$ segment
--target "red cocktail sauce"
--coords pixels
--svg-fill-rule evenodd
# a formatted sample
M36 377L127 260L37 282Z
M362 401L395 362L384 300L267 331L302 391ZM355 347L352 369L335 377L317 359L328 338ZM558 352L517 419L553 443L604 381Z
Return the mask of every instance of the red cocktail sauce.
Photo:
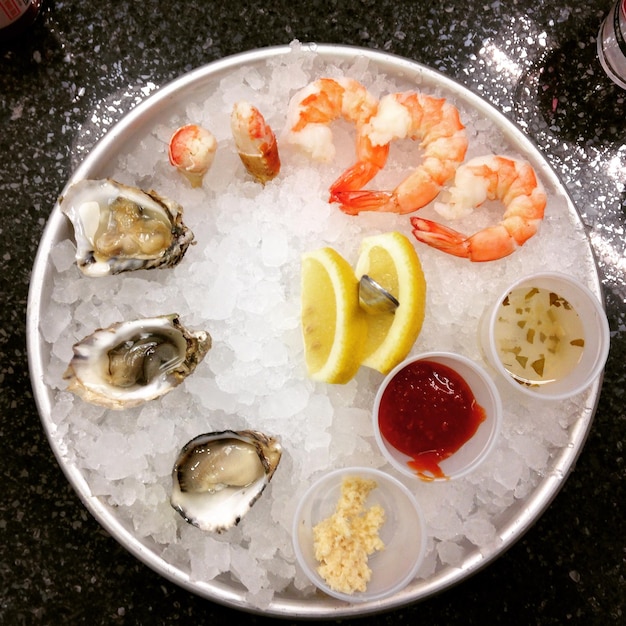
M456 371L442 364L427 360L420 360L409 364L394 376L382 395L378 415L380 431L383 437L398 450L412 458L408 464L421 479L447 478L438 464L453 454L474 435L486 416L484 409L478 404L468 384Z

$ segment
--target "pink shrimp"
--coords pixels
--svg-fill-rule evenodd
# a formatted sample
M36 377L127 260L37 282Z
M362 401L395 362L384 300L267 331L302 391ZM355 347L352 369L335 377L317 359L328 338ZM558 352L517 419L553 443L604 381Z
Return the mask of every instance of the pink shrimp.
M420 241L445 252L477 262L495 260L509 255L536 233L543 218L547 199L544 189L531 166L527 162L500 156L486 156L473 159L458 169L455 179L455 185L450 191L450 201L447 207L436 207L440 212L445 209L453 215L463 215L486 200L500 200L506 208L502 221L469 236L432 221L415 217L411 218L414 236Z
M381 100L377 113L372 117L363 132L373 146L387 145L391 140L408 138L421 140L424 158L422 163L392 191L356 190L337 188L332 199L339 202L344 212L354 215L362 211L386 211L404 214L418 210L435 198L444 184L453 177L458 166L465 157L468 141L457 109L443 98L437 98L412 91L385 95Z
M246 169L255 179L264 184L278 175L281 166L276 137L270 126L266 123L264 118L257 108L241 100L234 105L231 116L231 129L240 158Z
M204 176L212 165L217 148L217 141L211 132L195 124L190 124L178 128L173 134L169 143L169 162L180 171L190 182L193 187L199 187L202 183Z
M314 159L329 162L336 156L329 124L342 117L355 125L357 135L356 140L356 162L341 175L330 187L331 200L336 189L359 189L369 182L385 164L389 149L388 145L382 144L375 147L363 132L365 126L377 109L378 101L365 87L355 80L347 78L321 78L309 84L294 95L288 105L286 141L302 148Z

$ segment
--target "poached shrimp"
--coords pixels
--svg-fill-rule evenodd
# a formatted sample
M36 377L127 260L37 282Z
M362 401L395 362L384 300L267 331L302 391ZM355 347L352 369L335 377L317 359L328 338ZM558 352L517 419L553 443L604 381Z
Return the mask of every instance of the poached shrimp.
M385 95L380 101L378 109L364 129L364 134L373 147L386 146L393 140L408 138L419 141L423 152L423 162L392 191L358 190L337 186L331 200L341 203L343 212L354 215L362 211L384 211L404 214L418 210L435 198L444 184L453 177L458 166L465 158L468 142L458 109L443 98L438 98L413 91Z
M448 207L451 216L464 215L487 200L500 200L506 208L502 219L497 225L489 227L469 236L435 222L415 217L411 218L413 233L417 240L450 254L468 259L475 262L496 260L508 256L535 234L543 217L547 200L545 191L530 164L524 161L503 156L490 155L473 159L458 169L455 179L455 185L449 190L450 200ZM438 207L439 212L443 212L443 207Z
M336 156L330 126L333 121L342 118L355 125L356 131L356 162L341 175L330 187L331 200L336 189L359 189L368 183L385 164L389 149L388 144L373 145L364 131L367 123L377 110L379 101L358 81L348 78L319 78L296 93L290 100L287 115L287 129L284 137L287 143L299 146L315 160L329 162Z
M280 171L280 160L276 138L274 133L258 109L245 101L239 101L234 104L231 115L231 130L239 156L247 171L257 180L263 184L273 179Z

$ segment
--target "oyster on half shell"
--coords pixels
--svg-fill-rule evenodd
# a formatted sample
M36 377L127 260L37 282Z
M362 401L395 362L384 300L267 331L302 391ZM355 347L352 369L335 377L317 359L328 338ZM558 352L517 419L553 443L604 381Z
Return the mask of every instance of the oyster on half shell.
M190 375L211 347L211 338L207 331L190 332L180 322L177 314L117 323L107 328L99 329L73 346L74 355L64 375L69 390L91 403L118 410L135 406L168 393Z
M98 277L132 270L173 267L181 260L194 237L193 232L182 223L182 206L152 191L146 191L120 183L111 179L96 180L86 179L73 184L60 199L60 208L73 224L76 243L76 263L83 274Z
M173 468L172 481L171 505L188 522L205 531L221 532L237 524L259 498L270 481L279 463L283 450L276 438L252 430L235 431L227 430L199 435L184 446Z

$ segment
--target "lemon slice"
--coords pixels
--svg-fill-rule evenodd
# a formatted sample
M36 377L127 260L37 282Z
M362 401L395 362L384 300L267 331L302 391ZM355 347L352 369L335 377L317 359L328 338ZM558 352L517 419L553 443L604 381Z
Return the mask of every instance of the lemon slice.
M414 247L408 238L399 232L391 232L364 238L361 245L355 271L357 279L366 274L387 290L400 302L394 313L385 313L367 316L368 331L362 364L386 374L407 356L414 344L421 330L425 313L426 284L420 261Z
M361 358L367 330L365 314L360 308L358 300L358 283L352 267L341 255L331 248L323 248L304 254L302 258L302 328L305 350L305 357L308 374L314 380L332 383L346 383L355 375L361 364Z

